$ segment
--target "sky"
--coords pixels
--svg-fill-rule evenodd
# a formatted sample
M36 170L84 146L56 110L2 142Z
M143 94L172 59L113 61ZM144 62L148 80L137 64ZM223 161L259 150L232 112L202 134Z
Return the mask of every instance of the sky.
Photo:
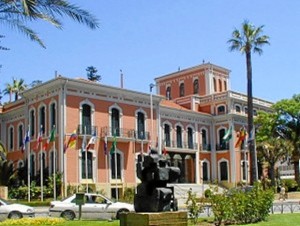
M149 86L157 77L177 71L179 67L183 69L191 67L207 62L226 68L230 70L230 89L239 92L246 94L246 57L239 52L230 52L228 41L231 37L232 32L235 28L240 29L243 21L247 20L256 26L264 25L264 34L270 36L270 45L264 46L262 55L252 54L253 78L253 96L259 98L274 102L290 98L295 94L300 94L300 0L253 0L249 1L233 0L96 0L69 0L69 2L81 7L96 16L100 25L99 29L93 30L66 17L60 19L63 23L64 28L60 30L45 22L34 22L27 25L37 32L46 45L46 50L23 35L1 23L1 34L6 36L1 40L1 45L11 49L7 51L1 51L0 58L0 90L4 89L6 83L12 83L12 78L23 78L28 85L35 80L47 81L54 78L56 72L63 76L71 78L86 77L86 67L95 66L102 78L102 84L120 87L120 69L123 74L123 88L146 93L150 92Z

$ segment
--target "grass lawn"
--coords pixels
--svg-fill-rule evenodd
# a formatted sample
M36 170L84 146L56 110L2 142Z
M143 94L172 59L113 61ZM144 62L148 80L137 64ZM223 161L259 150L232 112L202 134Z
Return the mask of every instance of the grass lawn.
M257 223L253 224L249 224L239 225L239 226L287 226L285 225L292 226L299 226L300 224L300 213L294 213L292 214L271 214L267 219L267 221ZM205 226L210 226L214 225L213 222L212 218L206 219L200 218L199 221L198 225ZM189 226L191 225L193 224L189 224ZM238 225L234 225L237 226L238 226Z
M267 221L253 224L241 225L244 226L286 226L284 225L292 226L296 226L300 225L300 214L298 213L295 213L291 214L273 214L269 216ZM56 224L52 224L52 225L61 226L114 226L119 226L121 222L117 220L113 221L97 221L79 220L75 220L73 221L66 221L62 223ZM25 225L36 226L34 225L43 226L49 225L51 224L46 224L48 223L43 224L43 221L39 220L38 222L31 222L31 224L10 224L8 220L7 225L6 222L0 222L0 226L17 225ZM207 226L214 226L212 218L200 218L198 224L196 225ZM189 226L191 226L194 224L189 224Z

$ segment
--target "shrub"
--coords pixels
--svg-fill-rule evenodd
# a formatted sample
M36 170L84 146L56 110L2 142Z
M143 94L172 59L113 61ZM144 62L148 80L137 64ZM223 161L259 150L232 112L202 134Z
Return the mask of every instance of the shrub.
M263 190L261 184L257 184L249 189L240 188L242 189L232 189L222 194L212 193L210 200L215 219L215 224L219 226L223 222L242 224L252 223L260 221L265 220L269 214L269 211L272 205L274 198L274 194L271 189L267 190Z
M284 179L280 182L282 182L282 185L283 183L286 189L286 191L297 191L298 187L298 186L297 182L293 179Z
M129 203L133 203L135 192L135 188L133 187L126 187L124 191L124 193L122 197L122 200Z
M185 204L186 204L189 216L192 220L193 225L194 224L197 224L198 218L200 213L203 212L203 206L201 205L201 201L199 204L197 201L196 193L192 193L192 192L191 188L188 192L188 196L187 200Z

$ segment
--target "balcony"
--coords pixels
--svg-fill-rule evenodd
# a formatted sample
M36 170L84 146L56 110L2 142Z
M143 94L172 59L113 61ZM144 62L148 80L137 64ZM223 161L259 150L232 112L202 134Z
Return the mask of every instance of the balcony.
M96 134L96 135L98 134L98 130L97 126L85 125L79 124L77 128L77 134L80 135L92 135Z
M168 147L176 149L183 149L194 150L198 150L198 144L196 143L186 142L182 142L172 141L166 140L164 143L165 146Z
M204 151L211 151L211 144L202 144L201 146L201 150Z
M150 138L150 134L149 132L145 132L145 134L132 129L121 128L103 127L101 129L101 137L106 137L104 136L112 137L114 136L127 139L138 140L149 140Z
M225 150L229 150L229 143L222 143L220 144L216 144L216 150L218 151Z

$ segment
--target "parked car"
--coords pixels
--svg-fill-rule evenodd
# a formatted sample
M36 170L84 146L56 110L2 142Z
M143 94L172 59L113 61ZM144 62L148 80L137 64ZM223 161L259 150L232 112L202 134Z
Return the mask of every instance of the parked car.
M34 208L26 205L21 204L11 203L5 200L0 198L0 221L7 219L17 219L25 217L33 217L35 216L35 212Z
M115 202L100 194L86 193L84 195L84 202L81 206L81 218L86 219L119 219L120 213L125 212L134 212L134 208L133 204L126 203L120 202ZM76 198L76 194L75 194L61 201L51 201L49 211L49 216L54 217L62 217L68 220L72 220L79 216L79 205L75 204L77 203Z

